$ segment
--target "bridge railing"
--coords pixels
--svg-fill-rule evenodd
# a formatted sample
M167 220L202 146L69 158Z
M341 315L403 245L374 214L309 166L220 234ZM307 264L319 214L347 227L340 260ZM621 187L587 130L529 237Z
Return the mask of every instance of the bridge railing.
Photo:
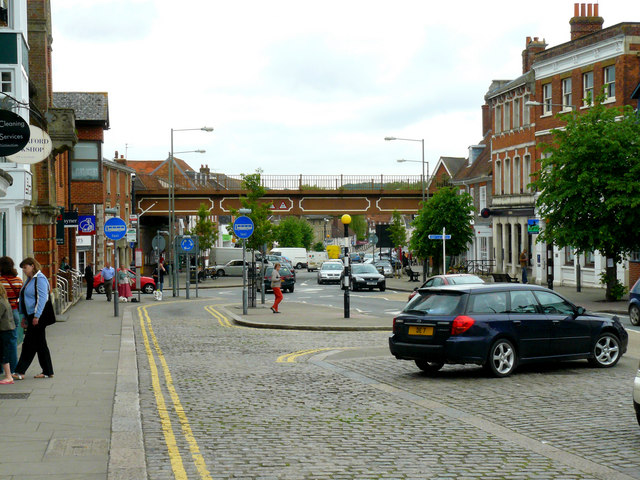
M422 190L422 175L292 175L261 175L261 185L268 190L366 190L370 191L387 190ZM242 190L242 175L222 175L212 178L221 190ZM425 187L429 182L429 178L425 176Z

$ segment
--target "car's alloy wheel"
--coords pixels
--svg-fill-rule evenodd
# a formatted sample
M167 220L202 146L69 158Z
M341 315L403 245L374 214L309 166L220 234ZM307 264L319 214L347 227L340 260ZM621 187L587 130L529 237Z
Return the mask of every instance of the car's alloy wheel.
M629 308L629 313L631 325L638 326L640 325L640 308L636 305L631 305Z
M612 367L617 364L620 357L620 343L617 337L610 333L603 333L598 338L595 343L593 350L593 357L589 360L592 365L602 368Z
M505 377L511 374L515 369L517 365L517 356L513 344L509 341L505 339L498 339L492 346L490 350L487 365L493 375L497 377Z
M101 294L105 294L105 289L104 284L99 284L95 289L97 293Z
M224 270L221 269L217 271L217 275L224 278L225 274Z
M146 294L151 294L154 292L154 288L153 284L149 283L143 287L143 292Z
M416 366L421 370L425 372L430 373L438 371L443 367L444 363L438 362L431 362L424 360L415 360Z

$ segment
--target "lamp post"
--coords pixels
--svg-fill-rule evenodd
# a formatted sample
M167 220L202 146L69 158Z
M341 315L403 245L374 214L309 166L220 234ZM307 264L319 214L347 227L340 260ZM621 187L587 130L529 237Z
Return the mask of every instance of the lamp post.
M425 171L424 167L425 163L424 146L424 139L410 139L406 138L388 137L384 137L385 141L392 141L397 140L406 141L421 142L422 158L422 202L425 203ZM397 161L401 162L400 160ZM403 160L406 161L408 160Z
M547 103L536 101L530 100L524 103L524 105L528 107L535 106L546 106L544 105L552 106L556 106L563 107L563 109L569 108L570 109L574 111L578 108L574 105L567 104Z
M344 275L343 279L344 295L344 318L350 318L350 296L349 291L351 287L350 268L350 262L348 242L348 226L351 222L351 216L345 213L340 219L344 226L345 247L343 260L344 262Z
M213 131L213 127L200 127L202 128L180 129L171 129L171 137L170 146L171 148L169 166L169 203L168 207L169 211L169 221L170 247L172 266L172 291L174 298L177 294L176 283L177 267L175 257L174 226L175 220L175 185L174 162L174 132L183 131L194 131L199 130L209 132ZM197 150L196 152L205 152Z
M418 160L417 160L398 159L397 162L400 163L409 162L418 163L422 163L422 167L423 171L422 176L422 201L424 204L425 200L425 189L426 191L425 184L426 184L425 179L425 163L426 165L426 173L427 171L426 177L428 180L429 172L429 163L424 161L424 158L422 161Z

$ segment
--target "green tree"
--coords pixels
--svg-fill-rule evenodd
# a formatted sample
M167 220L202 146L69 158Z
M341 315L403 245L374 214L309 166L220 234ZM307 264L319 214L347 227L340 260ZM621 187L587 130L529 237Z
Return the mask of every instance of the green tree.
M325 247L323 243L324 242L317 242L312 245L312 247L313 251L317 252L321 252L325 251Z
M389 234L391 242L398 251L398 259L401 260L400 253L400 248L407 244L407 234L405 224L401 214L400 214L396 208L393 212L391 222L387 230Z
M446 228L446 234L451 235L451 239L446 241L446 253L450 256L458 255L464 252L473 238L473 230L471 226L471 216L474 211L473 200L469 194L458 194L458 190L453 187L443 187L424 203L418 215L411 224L415 227L410 242L411 249L422 259L433 257L436 269L442 264L442 240L428 240L428 234L442 234L443 228Z
M204 252L210 249L216 241L218 237L218 231L216 227L216 223L210 219L210 214L205 204L201 204L197 213L198 219L193 229L188 234L198 236L199 246L200 251ZM200 258L203 262L203 257Z
M366 240L367 236L368 228L368 224L366 219L364 215L353 215L351 221L349 228L356 236L357 240L361 241Z
M275 229L275 236L280 247L302 247L308 250L310 249L314 238L314 230L305 218L288 217L279 224Z
M248 192L246 196L240 198L240 202L243 208L251 209L252 213L247 215L254 222L254 231L247 241L247 247L254 250L262 251L264 246L272 243L274 239L274 232L273 225L268 219L271 214L271 208L272 202L268 201L260 201L267 191L261 184L261 179L262 169L257 169L255 174L243 174L242 187ZM230 209L234 216L239 216L239 211L234 209Z
M560 116L566 123L566 128L552 130L553 143L542 145L547 156L541 160L541 170L532 184L540 193L537 203L541 217L545 220L545 227L538 236L537 242L552 243L559 247L573 247L578 254L599 250L607 258L606 281L606 299L612 300L617 281L615 263L621 261L623 256L640 248L640 239L636 231L640 213L640 124L632 108L628 105L622 109L605 107L602 103L604 99L601 95L590 108L579 114L575 112Z

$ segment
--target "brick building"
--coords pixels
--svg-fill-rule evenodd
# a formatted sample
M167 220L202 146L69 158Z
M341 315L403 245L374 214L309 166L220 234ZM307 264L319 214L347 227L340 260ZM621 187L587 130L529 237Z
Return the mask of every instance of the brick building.
M553 275L554 284L576 284L576 266L579 261L582 268L582 285L599 286L599 274L604 268L604 259L595 251L576 259L570 248L550 250L548 263L546 245L538 244L526 230L527 220L535 217L535 193L528 186L528 180L540 167L541 152L537 145L551 140L551 129L563 127L563 121L555 115L560 112L583 111L591 106L586 101L604 91L607 96L605 104L613 107L632 104L631 96L640 78L640 23L623 23L602 29L603 19L599 16L598 5L576 4L570 23L570 41L551 48L537 38L527 38L526 48L523 52L523 74L514 81L495 81L485 96L493 129L491 136L494 192L491 207L494 235L495 255L498 270L514 274L518 272L518 255L522 248L528 248L535 283L547 283L547 275ZM619 265L618 277L625 279L625 265Z

